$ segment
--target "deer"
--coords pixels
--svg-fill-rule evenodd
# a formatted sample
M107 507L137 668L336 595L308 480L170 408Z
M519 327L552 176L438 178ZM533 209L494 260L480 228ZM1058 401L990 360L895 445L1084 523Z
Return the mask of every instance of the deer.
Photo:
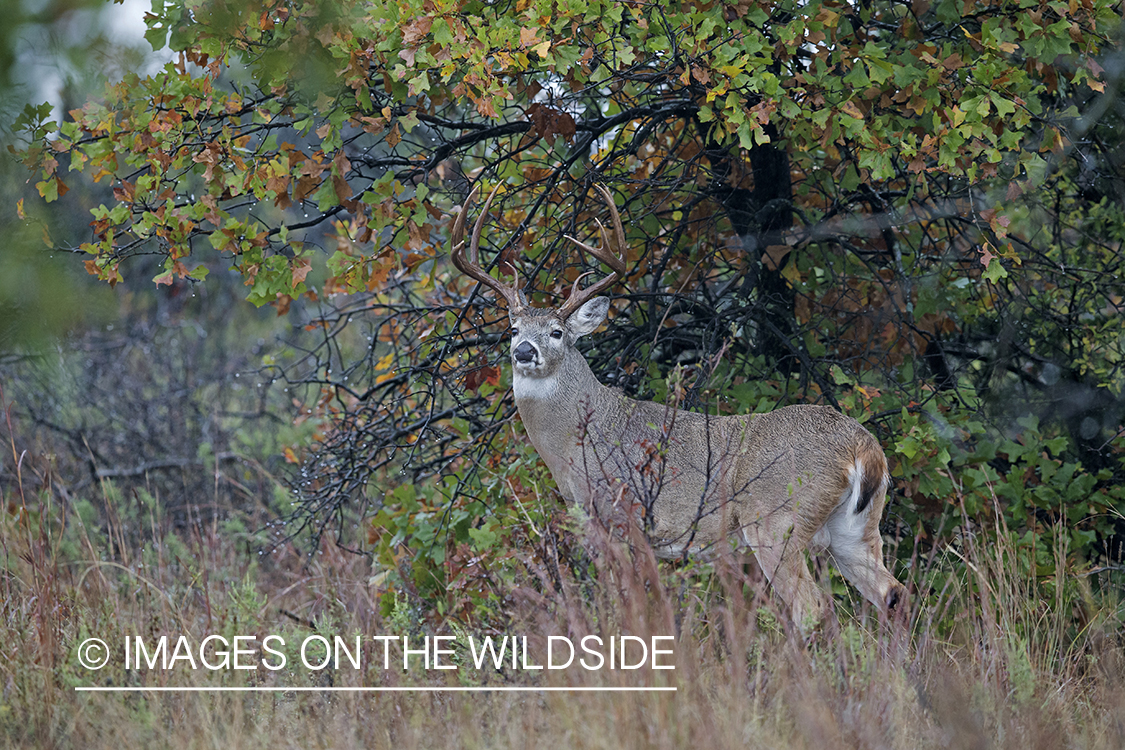
M811 574L804 553L827 550L841 574L883 613L903 608L906 589L884 566L879 525L890 481L886 457L877 439L858 421L826 405L793 405L758 414L716 416L627 397L621 390L600 383L575 343L605 322L611 302L601 294L628 275L625 231L612 195L604 186L594 185L609 211L612 234L595 218L602 244L594 247L566 234L565 238L610 268L610 273L586 288L580 284L590 271L576 278L566 300L558 307L532 307L516 276L510 286L491 276L478 262L483 225L498 187L487 197L467 244L464 237L467 215L480 187L474 188L456 216L451 233L451 260L458 270L506 300L510 323L512 384L516 406L528 438L549 470L564 500L606 517L616 509L640 507L648 540L659 559L709 554L726 539L752 551L773 590L802 632L826 618L831 599Z

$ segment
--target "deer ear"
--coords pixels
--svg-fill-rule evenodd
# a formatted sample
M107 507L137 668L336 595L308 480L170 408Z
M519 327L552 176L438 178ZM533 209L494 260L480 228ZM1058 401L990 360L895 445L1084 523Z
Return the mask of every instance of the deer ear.
M605 297L595 297L584 304L567 320L567 326L575 338L591 333L605 320L609 307L609 299Z

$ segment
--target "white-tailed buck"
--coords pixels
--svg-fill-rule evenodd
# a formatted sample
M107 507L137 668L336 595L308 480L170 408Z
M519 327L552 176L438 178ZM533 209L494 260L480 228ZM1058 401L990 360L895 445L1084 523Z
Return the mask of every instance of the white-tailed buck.
M527 434L554 477L564 498L606 518L626 507L629 513L639 507L650 540L658 556L673 557L705 551L732 537L751 548L772 585L799 626L823 617L829 599L810 573L803 553L827 547L840 571L872 603L892 610L904 600L904 588L883 565L879 523L889 482L885 456L877 440L855 420L825 406L796 405L757 415L711 416L626 397L621 391L600 384L574 343L600 326L608 313L609 299L597 296L626 275L625 234L611 194L597 186L611 213L612 235L598 222L602 245L596 248L567 237L611 268L613 272L584 290L577 279L567 300L558 308L532 308L516 282L509 286L490 276L478 263L482 227L495 191L487 199L467 244L464 240L465 220L475 189L454 222L451 259L460 271L494 290L507 301L510 316L514 397Z

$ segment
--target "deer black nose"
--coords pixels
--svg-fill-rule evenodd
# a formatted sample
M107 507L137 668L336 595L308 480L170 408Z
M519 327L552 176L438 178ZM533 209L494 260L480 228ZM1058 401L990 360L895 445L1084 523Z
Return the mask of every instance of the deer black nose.
M536 349L530 342L524 341L517 346L513 353L514 358L517 362L524 363L529 363L533 361L536 355Z

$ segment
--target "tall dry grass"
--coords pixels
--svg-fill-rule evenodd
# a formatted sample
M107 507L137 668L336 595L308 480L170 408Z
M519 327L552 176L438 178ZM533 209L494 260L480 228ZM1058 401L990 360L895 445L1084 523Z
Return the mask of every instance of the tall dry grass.
M711 575L658 563L640 540L591 539L592 562L587 570L528 560L528 580L504 593L505 632L528 635L540 654L547 635L675 635L675 670L529 672L462 669L450 672L385 670L372 634L482 635L486 624L426 618L407 597L374 589L367 560L327 546L310 560L285 547L265 557L234 541L215 523L197 523L185 532L165 523L151 506L130 507L107 489L101 500L105 518L96 528L56 500L45 473L34 498L23 492L20 478L5 491L0 537L3 566L0 650L0 742L9 747L326 748L492 748L542 746L596 748L1064 748L1117 749L1125 747L1125 657L1120 630L1121 602L1091 593L1086 580L1056 580L1054 600L1043 600L1035 577L1020 573L1016 543L999 528L987 545L968 535L943 573L938 559L919 561L909 579L918 592L908 620L887 623L861 605L807 640L788 627L754 567L735 557L718 559ZM77 644L94 635L115 646L129 636L187 635L197 643L207 635L281 635L292 643L313 632L363 636L367 642L363 670L197 671L126 670L118 652L103 670L87 671L77 661ZM335 692L90 694L73 688L90 685L271 685L323 687L417 685L676 686L675 693L361 693ZM1056 578L1067 578L1066 548L1059 545ZM381 618L379 596L392 596L391 616ZM12 468L27 470L13 439Z

